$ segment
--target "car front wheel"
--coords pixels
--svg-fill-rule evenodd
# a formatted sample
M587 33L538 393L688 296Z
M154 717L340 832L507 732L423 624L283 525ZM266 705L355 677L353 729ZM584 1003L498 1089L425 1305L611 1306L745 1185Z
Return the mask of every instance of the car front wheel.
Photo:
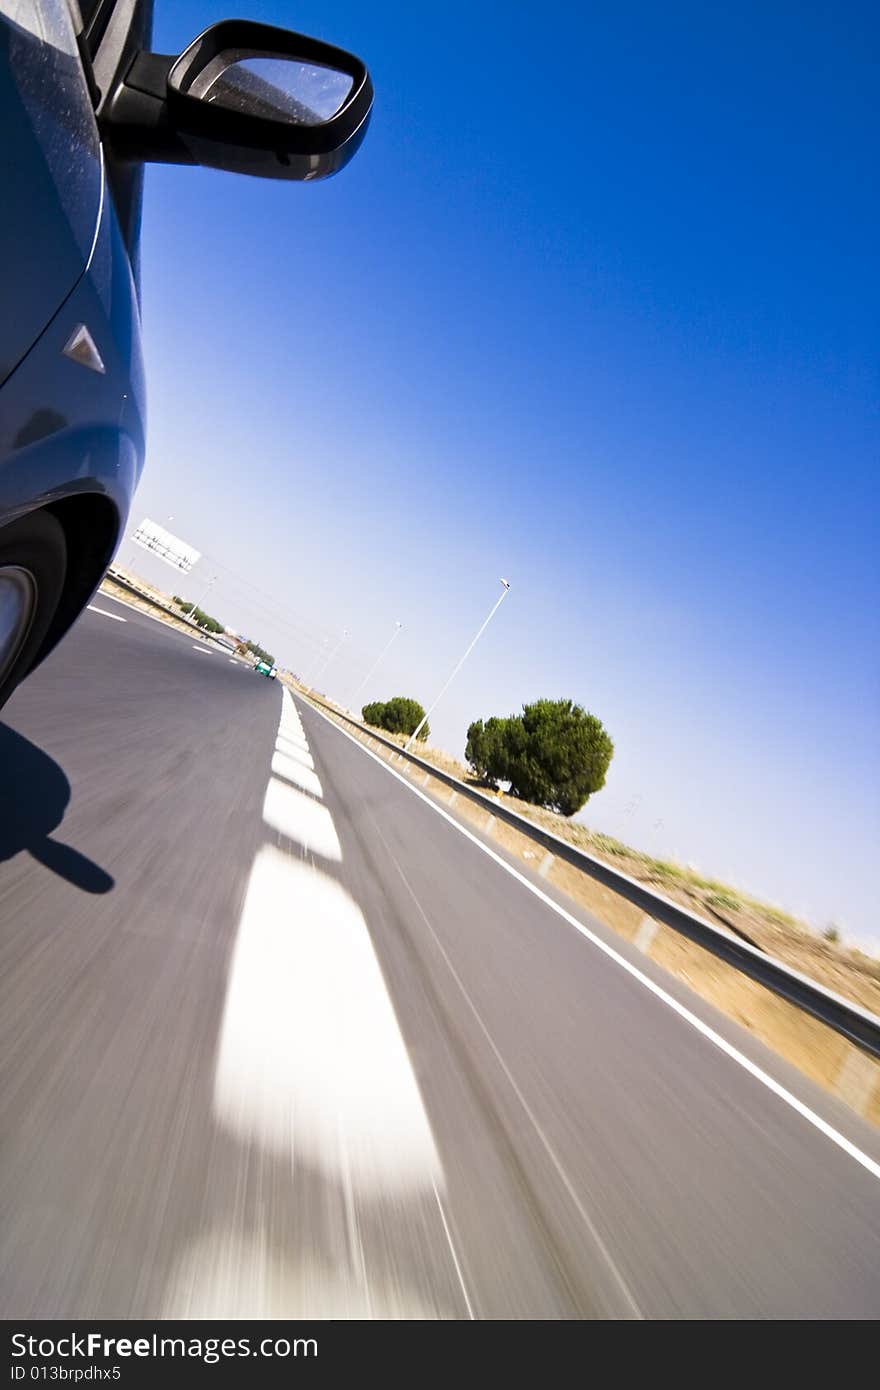
M64 530L56 518L43 511L36 511L0 529L0 708L4 704L34 662L59 603L63 589L67 565L67 554Z

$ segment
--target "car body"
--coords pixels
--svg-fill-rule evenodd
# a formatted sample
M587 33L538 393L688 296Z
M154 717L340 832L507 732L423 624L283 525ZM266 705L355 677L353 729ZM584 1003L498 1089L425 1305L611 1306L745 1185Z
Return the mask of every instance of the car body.
M209 29L180 57L151 54L152 0L0 0L0 91L6 194L0 228L0 705L66 633L99 584L123 534L145 451L145 396L138 283L138 249L144 162L198 163L275 178L319 178L342 167L363 139L373 98L368 76L357 59L309 39L246 21L226 21ZM338 109L319 119L295 97L292 74L297 71L330 74L349 83ZM291 93L270 86L253 71L266 53L290 59Z
M263 660L258 660L255 665L255 671L269 678L275 679L277 675L277 666Z

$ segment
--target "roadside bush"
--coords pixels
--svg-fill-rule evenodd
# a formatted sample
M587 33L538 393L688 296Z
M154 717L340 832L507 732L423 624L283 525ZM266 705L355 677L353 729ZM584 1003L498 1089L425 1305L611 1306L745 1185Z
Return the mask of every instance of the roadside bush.
M184 614L188 616L199 626L210 632L216 633L225 631L223 624L190 602L179 599L175 596L174 601Z
M522 715L473 721L467 732L466 758L479 777L493 785L509 781L511 794L569 817L584 806L591 795L603 787L615 746L600 720L569 699L537 701L523 707Z
M194 617L199 626L212 633L221 633L225 630L223 624L196 607Z
M509 780L509 746L513 741L513 733L510 728L513 718L490 717L484 725L482 720L475 721L468 727L465 755L467 761L482 780L494 783L501 780Z
M371 702L362 708L362 717L364 722L392 733L411 735L424 717L425 711L418 701L407 697L395 697L385 702ZM426 741L431 731L427 721L419 732L418 741Z

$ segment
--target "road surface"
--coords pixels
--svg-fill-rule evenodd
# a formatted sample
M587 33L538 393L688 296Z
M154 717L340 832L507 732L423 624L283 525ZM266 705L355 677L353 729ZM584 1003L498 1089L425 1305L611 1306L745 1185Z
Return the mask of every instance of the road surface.
M6 707L0 725L0 1049L4 1116L0 1187L0 1312L5 1317L333 1317L551 1318L872 1317L880 1313L880 1154L877 1134L579 910L457 824L317 712L219 653L100 594L69 639Z

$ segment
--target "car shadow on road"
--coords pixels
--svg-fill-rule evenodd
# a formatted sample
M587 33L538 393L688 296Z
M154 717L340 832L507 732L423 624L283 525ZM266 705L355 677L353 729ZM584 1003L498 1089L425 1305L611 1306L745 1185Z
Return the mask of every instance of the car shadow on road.
M83 891L95 894L108 893L114 886L114 879L101 867L75 849L50 837L60 825L70 800L70 783L62 768L37 746L4 724L0 722L0 863L25 850L41 864Z

